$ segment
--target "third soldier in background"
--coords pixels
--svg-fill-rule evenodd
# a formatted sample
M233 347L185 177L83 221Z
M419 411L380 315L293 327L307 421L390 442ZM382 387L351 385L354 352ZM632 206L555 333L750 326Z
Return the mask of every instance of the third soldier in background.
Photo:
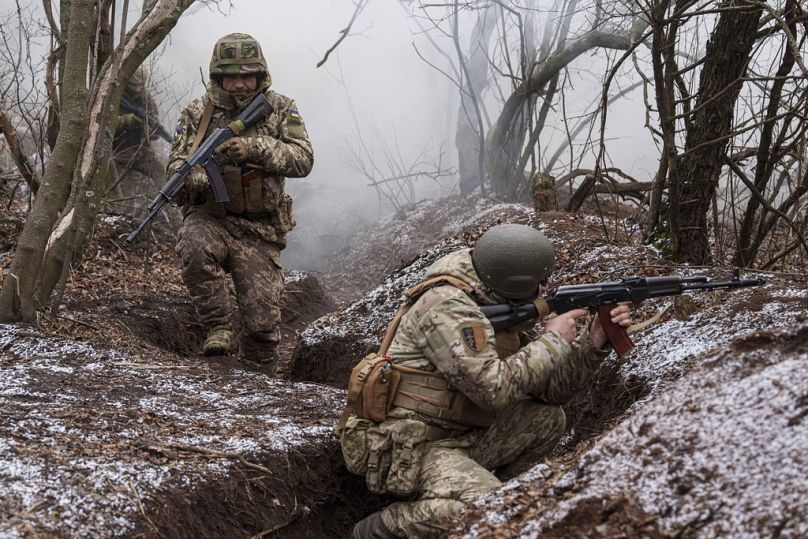
M274 109L268 117L222 145L217 151L220 157L218 166L226 184L230 202L216 203L213 199L206 173L200 168L189 174L183 194L184 218L177 247L181 260L184 280L190 292L198 314L208 331L203 351L205 355L228 354L237 344L232 318L234 309L228 289L226 272L232 276L241 319L241 357L273 375L277 368L280 314L279 301L283 286L280 252L286 245L286 234L295 226L291 198L284 190L285 177L305 177L314 165L312 147L303 121L293 100L269 89L271 80L266 61L258 42L248 34L235 33L224 36L215 45L210 65L210 81L205 95L191 103L183 112L177 126L168 167L169 176L215 128L224 127L261 91Z
M163 182L165 169L165 160L159 158L151 144L161 136L157 130L150 129L146 120L133 110L126 110L122 103L113 143L113 155L110 161L109 192L106 198L108 209L121 214L138 217L143 214L146 203L156 194ZM139 67L128 81L123 92L122 101L152 118L154 122L159 122L159 111L148 85L148 78L144 67Z

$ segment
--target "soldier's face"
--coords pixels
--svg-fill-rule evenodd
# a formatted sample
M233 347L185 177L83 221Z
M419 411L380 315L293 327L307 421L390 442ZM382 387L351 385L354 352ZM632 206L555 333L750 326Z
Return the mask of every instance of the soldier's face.
M256 90L257 86L257 79L255 75L224 75L222 78L222 87L226 92L234 94L247 94Z

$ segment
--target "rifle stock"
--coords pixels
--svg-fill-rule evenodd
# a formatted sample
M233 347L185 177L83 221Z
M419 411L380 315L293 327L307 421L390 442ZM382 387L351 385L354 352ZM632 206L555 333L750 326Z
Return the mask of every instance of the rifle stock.
M678 295L686 291L695 291L725 288L729 289L759 286L766 282L762 279L741 279L737 268L732 280L715 282L709 280L707 276L680 277L676 276L658 277L636 277L619 281L577 285L561 286L554 292L534 302L519 302L479 307L496 331L506 329L539 318L540 314L536 304L543 300L547 305L550 312L561 314L577 308L587 308L598 315L608 338L618 355L622 358L634 345L623 327L611 322L610 312L614 305L623 302L638 303L646 299Z

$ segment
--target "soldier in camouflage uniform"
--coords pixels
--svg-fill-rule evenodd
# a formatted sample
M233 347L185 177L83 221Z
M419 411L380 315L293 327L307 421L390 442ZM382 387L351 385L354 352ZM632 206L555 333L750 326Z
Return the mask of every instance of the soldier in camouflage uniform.
M165 162L158 157L150 143L160 137L155 131L150 131L145 121L136 113L122 111L118 118L113 144L113 155L110 161L109 186L109 193L106 198L107 205L117 213L137 218L142 216L146 204L160 188L164 179ZM142 66L137 70L124 88L122 97L132 105L141 109L159 122L159 110L147 86L148 82L145 70Z
M357 523L352 536L356 538L432 537L441 534L440 522L482 494L500 485L500 477L511 477L548 455L565 432L565 416L562 407L590 378L608 352L608 342L598 318L576 337L576 320L588 313L581 308L546 321L543 332L495 331L478 306L535 298L555 263L551 245L537 230L521 225L499 225L482 236L473 250L464 249L441 258L428 269L426 279L451 276L464 288L441 282L421 293L400 320L386 355L396 369L405 369L384 422L373 422L355 413L345 414L337 428L348 470L365 476L370 491L407 496L407 501L396 502ZM624 327L632 323L625 304L612 309L612 321ZM490 249L499 250L494 259L510 265L500 268L481 259ZM509 244L501 239L515 233L523 237Z
M210 82L205 95L191 103L183 112L178 122L168 168L169 176L215 128L224 127L261 91L273 109L269 116L226 142L216 150L220 155L218 165L226 184L230 202L215 203L204 169L196 168L188 177L183 194L184 217L177 246L183 269L183 278L189 289L199 316L209 330L203 351L206 356L231 352L235 338L232 322L233 307L225 275L231 273L241 318L241 355L245 360L259 364L264 372L274 374L277 367L277 348L280 338L280 314L279 301L283 285L280 252L286 245L286 234L295 226L291 198L284 191L285 177L306 177L313 166L312 147L303 121L293 100L269 89L271 80L265 59L257 41L248 35L238 33L225 36L216 43L210 65Z

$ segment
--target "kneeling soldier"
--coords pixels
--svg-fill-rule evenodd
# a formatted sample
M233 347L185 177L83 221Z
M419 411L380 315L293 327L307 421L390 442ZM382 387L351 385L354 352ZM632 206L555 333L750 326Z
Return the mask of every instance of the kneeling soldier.
M548 320L541 335L524 328L496 332L478 306L537 298L555 265L553 246L539 231L525 225L499 225L484 233L472 250L466 249L444 256L428 269L425 281L407 290L407 300L388 329L379 354L370 354L354 369L349 386L348 404L337 427L348 470L365 476L370 491L407 497L360 521L353 530L354 538L432 537L441 534L440 522L480 495L500 485L499 477L511 477L549 454L565 432L565 416L561 406L589 381L608 351L608 341L598 318L576 337L576 320L588 313L582 308ZM626 304L611 310L612 321L626 327L632 323Z

